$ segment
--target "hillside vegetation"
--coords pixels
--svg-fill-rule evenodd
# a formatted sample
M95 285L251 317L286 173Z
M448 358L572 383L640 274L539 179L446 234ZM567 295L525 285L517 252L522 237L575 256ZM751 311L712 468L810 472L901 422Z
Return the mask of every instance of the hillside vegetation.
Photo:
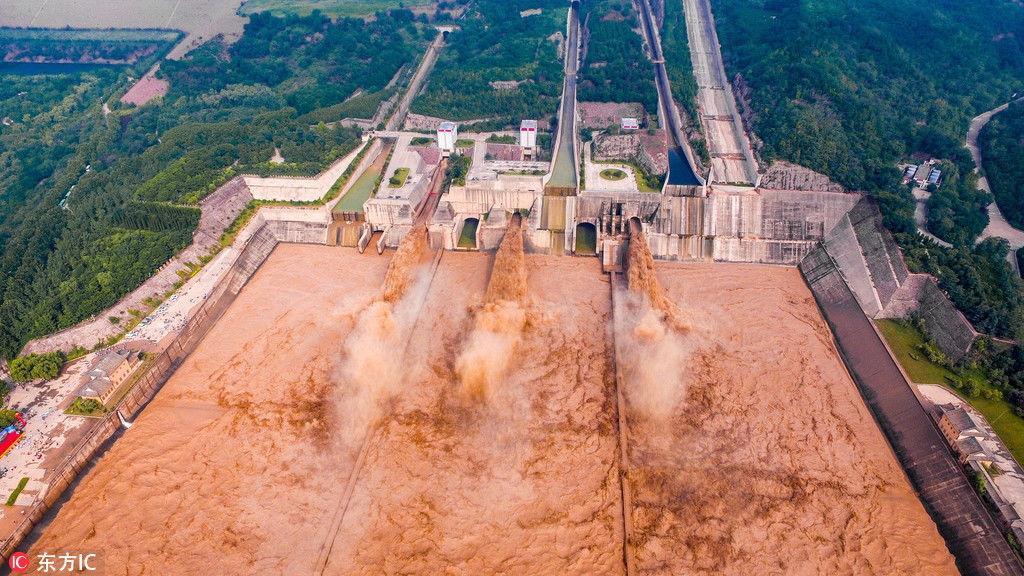
M1024 229L1024 104L1017 102L998 114L994 115L979 135L979 146L982 154L985 173L993 193L1002 213L1013 226Z
M215 39L178 61L165 61L160 68L172 85L165 98L138 108L125 108L116 98L127 86L124 72L106 69L74 76L31 77L5 76L0 83L0 115L15 119L14 126L0 126L0 354L11 359L26 341L76 323L108 307L149 277L158 267L189 242L200 215L195 205L217 186L238 173L313 175L359 144L358 130L312 125L300 116L339 104L355 92L380 93L401 68L411 66L435 32L420 25L409 10L397 10L368 22L355 19L332 21L316 13L304 18L254 15L242 39L229 47ZM276 146L287 162L269 163ZM104 100L113 109L108 115L100 110Z
M642 37L634 31L640 29L639 16L630 2L604 2L584 3L582 17L587 43L585 52L586 56L580 70L578 99L582 101L599 102L640 102L650 116L659 112L657 94L654 84L654 67L644 53Z
M712 2L729 74L739 75L750 90L753 128L765 144L760 151L765 161L783 157L827 174L851 189L887 187L895 160L917 150L958 159L970 117L1004 100L1023 87L1024 74L1024 12L1015 4L1002 0L971 3L948 0L921 2L909 0L837 0L825 3L806 0L767 0L763 2L716 0Z
M1004 101L1024 86L1024 8L1005 0L980 2L888 0L836 0L828 3L805 0L711 0L729 76L734 80L746 118L761 142L757 149L763 160L785 159L822 172L850 189L866 191L879 199L888 226L896 233L911 270L934 273L953 300L978 329L1006 337L1024 337L1024 307L1020 282L1014 278L1005 259L1008 247L996 241L973 245L988 220L984 208L991 198L974 187L973 162L963 144L970 118ZM945 160L946 182L932 195L929 205L930 230L955 246L946 250L917 236L910 190L901 185L895 163L918 151Z
M518 125L521 118L546 118L556 114L563 84L564 66L558 48L565 40L568 4L554 3L544 0L490 0L472 3L458 24L460 28L449 36L448 45L443 49L425 90L412 104L411 112L455 120L492 119L485 127L496 128ZM500 84L495 87L491 82L516 82L515 88Z

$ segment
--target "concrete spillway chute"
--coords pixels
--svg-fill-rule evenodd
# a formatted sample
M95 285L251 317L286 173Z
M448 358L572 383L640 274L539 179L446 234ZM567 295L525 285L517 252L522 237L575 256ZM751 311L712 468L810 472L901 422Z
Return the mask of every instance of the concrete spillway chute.
M466 249L477 249L478 245L478 235L480 220L477 218L471 217L464 220L457 241L457 248Z
M372 227L365 225L362 230L358 241L357 246L359 253L363 253L370 242L372 238L373 232Z
M597 253L597 240L598 236L596 226L588 222L581 222L577 224L575 232L575 253L582 255L593 255Z
M116 413L120 422L121 426L126 429L130 429L133 424L134 423L126 419L123 415L119 409Z

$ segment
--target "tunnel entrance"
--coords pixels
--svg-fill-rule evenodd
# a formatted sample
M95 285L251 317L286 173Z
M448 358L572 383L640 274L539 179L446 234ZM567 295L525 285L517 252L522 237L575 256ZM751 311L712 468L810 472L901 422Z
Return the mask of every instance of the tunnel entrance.
M473 249L477 249L477 231L479 224L479 220L476 218L468 218L464 220L462 229L457 244L457 248Z
M597 239L596 226L590 223L582 222L576 226L575 243L575 253L583 255L594 255L597 251Z

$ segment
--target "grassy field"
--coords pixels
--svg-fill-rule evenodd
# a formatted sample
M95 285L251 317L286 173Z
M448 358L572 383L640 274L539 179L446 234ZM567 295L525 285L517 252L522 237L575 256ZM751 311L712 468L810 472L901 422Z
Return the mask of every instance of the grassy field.
M65 410L64 414L92 417L99 417L104 416L108 413L104 406L98 402L92 399L84 399L79 397L75 399L68 409Z
M877 325L902 366L912 381L921 384L938 384L950 389L963 397L964 393L951 386L951 380L959 378L967 378L977 383L982 391L992 388L978 371L965 371L959 375L948 368L929 361L921 349L925 341L921 332L909 323L887 319L877 321ZM1024 420L1013 413L1011 405L1007 402L1000 399L987 399L981 394L967 400L972 406L984 415L1018 462L1024 462Z
M907 374L913 382L923 384L935 384L950 385L950 379L957 376L948 368L928 361L919 348L924 344L924 337L917 328L910 324L889 319L876 321L879 329L894 352Z
M410 172L410 168L398 168L389 180L389 188L401 188L405 184Z
M278 15L289 14L308 15L316 8L328 17L354 17L361 18L372 16L375 12L394 9L402 7L412 9L429 6L433 0L246 0L239 9L240 14L247 15L259 12L268 11Z
M133 3L129 6L113 0L50 0L43 2L36 0L0 0L0 26L51 28L154 28L175 29L187 32L213 32L240 33L244 19L235 14L241 0L182 0L174 2L145 2Z

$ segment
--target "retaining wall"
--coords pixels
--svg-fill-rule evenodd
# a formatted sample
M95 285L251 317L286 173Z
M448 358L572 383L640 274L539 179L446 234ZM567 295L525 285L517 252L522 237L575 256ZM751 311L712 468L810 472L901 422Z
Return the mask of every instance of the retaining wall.
M662 259L710 259L721 261L796 265L811 252L820 240L838 224L860 199L859 194L720 188L705 196L673 196L635 192L587 192L578 197L579 208L575 222L593 223L599 232L599 243L605 236L620 233L619 222L634 216L644 222L653 256Z
M998 526L968 481L946 443L854 295L833 259L823 247L818 247L801 263L800 268L835 336L839 349L867 404L872 411L924 506L936 524L964 576L985 575L1021 575L1024 570L1015 554L1003 537Z
M336 161L324 171L313 177L302 177L280 176L263 177L256 175L242 175L241 177L255 199L261 200L314 202L321 199L341 176L365 145L361 144L350 153Z
M941 351L954 362L965 356L977 335L970 324L941 290L932 276L910 274L904 262L900 251L888 230L884 228L880 212L872 199L864 198L843 217L822 242L822 250L829 258L824 262L818 262L819 255L807 262L808 266L832 266L866 315L872 318L901 318L916 312L921 316L929 333Z
M928 277L919 299L919 306L917 310L936 346L954 362L960 360L969 350L977 335L972 326L962 314L941 290L938 286L934 278Z
M138 415L228 308L251 277L280 242L295 242L323 244L326 236L326 224L321 232L315 222L259 221L247 238L235 243L243 245L238 255L215 289L163 353L159 354L137 384L120 400L111 413L99 423L95 424L52 474L48 483L12 534L0 544L0 553L6 560L29 535L34 527L53 506L109 439L114 436L120 425L118 410L129 420Z

